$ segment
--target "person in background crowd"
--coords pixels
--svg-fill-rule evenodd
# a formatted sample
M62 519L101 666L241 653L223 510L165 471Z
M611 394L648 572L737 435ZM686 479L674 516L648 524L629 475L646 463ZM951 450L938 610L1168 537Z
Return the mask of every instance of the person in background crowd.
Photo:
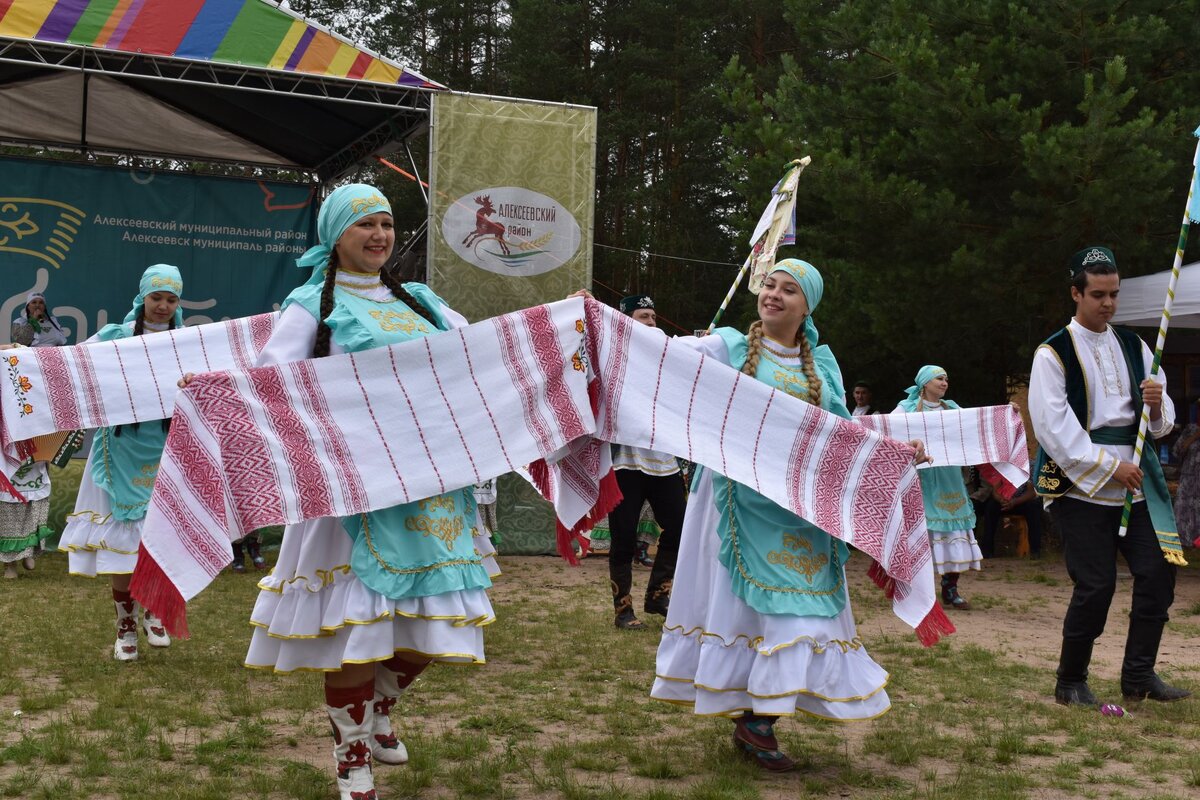
M22 314L12 321L11 338L12 342L26 346L37 347L59 346L67 344L67 336L57 318L49 313L44 295L39 292L31 292L27 297L27 301Z
M639 552L638 531L644 501L648 502L662 530L648 583L643 609L647 613L666 615L670 599L686 503L686 494L676 459L670 454L626 445L612 445L613 465L623 500L608 515L611 534L609 573L614 606L616 627L625 630L641 629L646 627L636 616L631 595L634 557ZM632 295L621 300L619 310L647 327L657 328L657 319L653 301L648 295Z

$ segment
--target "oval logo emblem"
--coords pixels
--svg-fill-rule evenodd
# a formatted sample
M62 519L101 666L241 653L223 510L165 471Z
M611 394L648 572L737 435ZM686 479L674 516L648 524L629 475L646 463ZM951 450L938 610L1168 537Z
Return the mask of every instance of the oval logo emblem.
M450 205L442 219L442 235L451 248L467 262L495 274L524 277L546 273L563 265L577 253L581 239L581 229L574 216L555 200L543 194L519 187L491 187L464 195Z

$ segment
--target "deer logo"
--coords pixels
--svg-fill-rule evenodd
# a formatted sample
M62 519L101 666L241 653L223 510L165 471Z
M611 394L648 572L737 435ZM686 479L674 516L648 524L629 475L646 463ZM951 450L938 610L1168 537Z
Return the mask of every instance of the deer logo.
M477 196L473 199L480 207L475 214L475 229L463 239L462 244L471 247L483 240L491 238L496 240L502 252L506 255L510 253L509 248L504 239L505 227L502 223L487 218L496 211L490 199L490 195L481 197Z

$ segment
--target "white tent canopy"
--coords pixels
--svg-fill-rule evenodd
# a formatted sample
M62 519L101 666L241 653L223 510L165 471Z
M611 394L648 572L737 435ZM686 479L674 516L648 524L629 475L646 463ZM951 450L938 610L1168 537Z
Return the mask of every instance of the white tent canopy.
M1162 308L1171 274L1170 270L1139 277L1121 279L1118 310L1111 322L1118 324L1158 328L1161 317ZM1173 302L1170 327L1200 328L1200 261L1182 267Z

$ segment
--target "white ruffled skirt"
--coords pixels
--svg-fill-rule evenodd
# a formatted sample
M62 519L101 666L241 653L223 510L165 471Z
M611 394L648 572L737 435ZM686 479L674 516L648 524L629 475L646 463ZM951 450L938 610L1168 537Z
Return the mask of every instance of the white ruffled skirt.
M68 552L68 570L70 574L91 577L116 574L132 574L135 568L144 518L133 521L123 521L113 518L110 497L92 480L92 459L99 452L99 448L92 448L84 467L74 512L66 517L66 525L58 545L59 551Z
M297 671L336 671L344 665L383 661L398 653L416 654L445 662L484 663L483 628L496 619L486 591L479 589L455 591L427 597L392 600L365 586L349 567L353 542L337 518L322 518L287 527L275 568L259 584L260 592L250 619L254 630L245 661L247 667L286 673ZM483 536L474 540L489 575L499 574L490 542Z
M802 713L833 720L858 720L878 717L891 707L885 688L889 674L871 659L857 634L849 601L837 617L766 615L755 611L731 592L731 577L718 559L717 516L710 475L706 472L689 498L672 597L656 659L656 677L650 694L654 699L693 706L696 714L736 717L747 711L759 715L784 716Z
M981 570L983 557L972 530L938 531L930 529L929 533L930 537L932 556L937 574L956 573L971 570Z

